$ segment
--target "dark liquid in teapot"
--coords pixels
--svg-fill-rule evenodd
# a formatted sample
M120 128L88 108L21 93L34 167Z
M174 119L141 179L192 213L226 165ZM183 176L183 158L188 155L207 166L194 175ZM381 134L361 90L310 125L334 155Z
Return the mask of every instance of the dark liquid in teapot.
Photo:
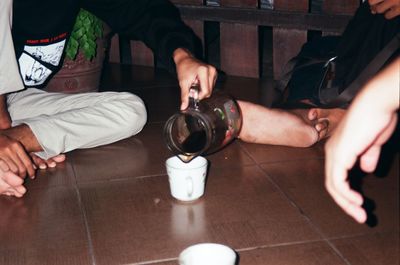
M203 130L199 131L192 132L182 143L182 146L184 153L195 153L200 151L205 147L207 143L207 139L206 132Z
M199 154L210 154L220 149L229 143L238 135L242 122L239 108L235 100L221 91L214 91L212 98L207 98L196 104L199 104L180 112L171 117L167 122L164 128L164 135L168 146L183 162L188 162Z

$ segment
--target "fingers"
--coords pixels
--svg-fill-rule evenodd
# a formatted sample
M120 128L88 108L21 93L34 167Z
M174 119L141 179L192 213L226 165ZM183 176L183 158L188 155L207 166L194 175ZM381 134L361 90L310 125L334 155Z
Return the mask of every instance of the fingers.
M181 105L180 109L183 110L189 107L189 100L190 90L193 85L197 85L200 83L196 75L195 78L188 78L181 81L180 80L181 94Z
M7 172L3 172L2 177L2 178L6 184L7 183L10 186L19 186L23 184L24 180L15 174L9 171Z
M212 93L212 91L216 83L217 77L218 77L218 73L215 67L210 66L209 73L210 73L209 76L209 81L211 90L208 96L210 96Z
M357 222L362 223L366 221L367 217L365 210L362 208L363 200L362 196L357 192L351 189L349 183L346 179L347 174L347 170L340 171L332 169L332 174L326 174L330 177L327 177L325 184L327 190L337 204L349 215L354 218Z
M381 149L381 146L374 145L376 146L371 146L360 158L360 166L363 171L368 172L372 172L376 169L379 158L380 153Z
M0 159L0 170L2 170L4 172L11 170L10 169L7 163Z
M358 222L362 223L366 221L367 216L365 211L362 207L363 202L363 198L361 194L351 189L348 179L348 170L353 167L357 159L356 155L348 157L343 157L343 147L337 144L335 136L331 137L325 146L326 159L325 162L325 186L328 192L336 203L349 215L352 217Z
M24 152L18 153L19 158L22 163L23 169L22 167L23 176L21 177L25 177L27 173L30 178L34 178L35 174L35 169L34 165L31 160L29 156L26 153L24 149Z
M0 195L6 195L10 196L21 197L26 193L26 189L23 185L24 180L14 173L10 171L5 172L1 171L0 172Z
M8 196L14 196L18 198L19 198L23 197L26 192L27 191L25 187L21 185L22 186L12 187L11 187L6 190L2 193L0 193Z
M374 8L377 13L381 14L386 12L387 11L392 7L394 3L390 2L392 1L385 0L387 1L384 1L374 6L376 8Z
M327 184L327 186L331 189L329 190L339 198L343 198L346 202L360 206L362 205L363 201L361 194L351 189L350 186L348 179L347 171L348 170L343 167L339 168L340 167L333 167L332 170L332 174L333 178L330 178Z
M181 104L180 109L183 110L187 108L189 104L189 90L194 82L198 81L200 86L199 95L199 100L210 97L217 78L217 71L214 67L210 65L200 64L196 69L195 78L192 76L185 79L180 82L181 92Z
M11 187L6 190L2 192L0 192L0 195L14 196L18 198L19 198L23 197L26 192L26 188L25 187L21 185L22 186L11 188Z
M398 0L369 0L372 15L373 14L384 14L385 18L387 19L391 19L400 15L400 4Z
M392 19L400 15L400 5L398 6L393 7L386 12L384 16L385 16L386 19Z
M382 2L386 0L368 0L369 5L372 6Z
M361 155L360 160L360 165L361 169L367 172L372 172L376 169L377 163L378 163L382 145L389 139L396 127L397 121L397 115L392 115L391 119L390 119L389 123L377 137L373 144Z
M215 68L209 65L205 65L198 68L198 79L200 84L200 88L199 99L203 99L211 96L213 87L214 87L217 76L217 72Z
M7 164L8 168L13 172L17 174L24 179L27 174L31 177L35 176L34 175L35 171L33 164L22 145L18 142L11 142L7 144L7 146L2 148L0 158L3 162Z
M181 104L180 109L183 110L187 108L188 108L189 104L189 93L190 85L184 85L180 84L181 90ZM187 89L185 88L188 87Z

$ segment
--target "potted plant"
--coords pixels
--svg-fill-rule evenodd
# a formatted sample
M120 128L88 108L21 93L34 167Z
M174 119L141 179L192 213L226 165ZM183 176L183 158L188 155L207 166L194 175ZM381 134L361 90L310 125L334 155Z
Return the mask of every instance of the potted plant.
M103 31L104 29L104 23L94 15L82 8L78 14L65 51L65 58L61 70L50 80L45 89L46 91L70 93L97 91L99 87L100 80L103 63L105 56L105 50L106 42Z

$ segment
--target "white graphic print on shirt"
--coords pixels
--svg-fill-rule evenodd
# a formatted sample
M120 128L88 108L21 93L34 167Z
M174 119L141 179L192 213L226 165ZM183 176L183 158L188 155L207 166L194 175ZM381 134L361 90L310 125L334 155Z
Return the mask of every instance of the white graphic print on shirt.
M52 73L52 70L45 66L43 63L52 64L50 65L58 66L60 62L65 44L65 40L60 41L60 42L52 44L40 46L33 46L25 45L24 50L19 59L19 63L20 67L21 75L26 86L34 86L43 84Z

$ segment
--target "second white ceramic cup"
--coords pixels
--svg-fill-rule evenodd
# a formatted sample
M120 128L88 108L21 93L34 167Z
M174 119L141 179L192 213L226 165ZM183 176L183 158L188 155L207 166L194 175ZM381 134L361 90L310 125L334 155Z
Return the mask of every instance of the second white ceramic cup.
M227 246L221 244L211 243L202 243L200 244L192 245L181 252L179 256L179 265L235 265L236 259L236 254L233 249Z
M183 162L176 156L168 158L166 162L166 167L169 180L171 195L175 198L182 201L192 201L197 199L201 197L204 193L205 183L207 172L208 161L203 157L199 156L187 163Z

